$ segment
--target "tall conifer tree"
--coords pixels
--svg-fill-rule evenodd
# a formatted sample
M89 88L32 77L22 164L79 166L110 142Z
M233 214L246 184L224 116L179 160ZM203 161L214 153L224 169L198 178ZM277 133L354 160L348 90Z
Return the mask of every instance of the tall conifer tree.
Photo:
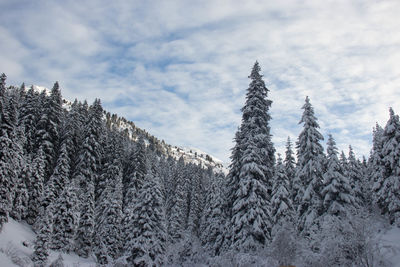
M395 114L392 108L390 108L390 117L385 127L382 138L382 151L383 175L378 183L382 185L377 192L377 199L384 214L388 215L391 223L395 223L400 226L400 193L399 189L400 181L400 168L399 164L400 160L400 123L399 116Z
M101 141L104 131L104 127L102 118L103 114L103 110L101 105L100 100L96 99L90 108L89 113L89 118L82 150L76 170L75 178L80 182L81 192L80 202L81 200L80 211L81 217L79 221L79 225L77 231L76 241L77 246L76 251L80 256L87 257L92 253L94 237L95 217L94 204L95 206L95 183L100 170L100 164L102 152Z
M324 170L324 154L322 145L320 143L323 137L318 130L319 126L315 117L313 108L308 97L306 97L305 103L302 108L304 111L300 123L303 123L303 129L300 134L297 143L297 149L298 165L296 173L297 180L301 181L302 186L296 196L296 202L298 205L299 226L300 230L308 229L315 221L322 211L322 200L320 194Z
M327 169L323 176L324 176L324 180L323 185L321 192L323 199L324 210L329 214L339 216L346 216L351 212L354 207L355 203L354 197L352 194L352 189L348 177L344 176L342 167L337 156L338 153L335 141L331 135L329 135L327 151L327 163L328 161Z
M159 178L152 175L152 173L148 173L145 178L143 185L139 190L138 195L133 210L134 217L130 223L134 225L134 231L130 233L130 239L126 245L126 253L128 253L128 258L133 266L161 266L163 263L163 256L165 249L166 236L165 227L164 207L162 202L161 193L161 186Z
M251 82L247 91L245 106L242 109L242 123L240 129L240 134L241 140L236 140L240 147L241 151L239 181L239 185L237 191L235 192L231 218L230 218L232 230L231 247L237 250L244 251L253 251L265 246L270 239L271 219L269 213L269 205L275 161L274 156L275 150L271 140L270 128L269 124L270 118L269 111L272 101L267 99L268 91L260 73L260 67L257 61L253 68L250 76Z
M276 168L274 182L272 191L271 206L271 216L273 224L275 229L278 229L283 226L285 222L294 222L294 214L295 214L293 206L292 199L289 188L290 188L290 182L288 177L285 171L285 167L279 154Z

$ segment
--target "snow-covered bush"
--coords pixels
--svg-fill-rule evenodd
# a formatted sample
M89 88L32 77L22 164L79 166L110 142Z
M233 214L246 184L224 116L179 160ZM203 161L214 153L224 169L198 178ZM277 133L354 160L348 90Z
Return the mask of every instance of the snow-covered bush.
M383 251L382 243L378 234L377 224L374 219L361 212L355 215L351 215L347 218L343 218L329 215L324 216L321 220L321 229L316 235L311 237L313 241L309 243L315 245L312 249L309 245L303 252L303 266L327 266L325 267L333 266L370 267L378 267L390 266L389 262L385 259ZM318 245L317 249L314 248Z
M281 229L274 234L273 240L269 250L269 254L273 260L275 260L279 266L286 266L294 263L299 252L299 243L297 240L297 234L295 230L293 225L288 223L283 225Z

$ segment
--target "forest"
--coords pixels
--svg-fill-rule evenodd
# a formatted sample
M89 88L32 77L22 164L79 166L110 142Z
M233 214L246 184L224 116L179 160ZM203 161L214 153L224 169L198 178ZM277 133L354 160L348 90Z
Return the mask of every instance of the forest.
M324 140L310 98L305 96L302 117L298 119L303 128L295 142L288 138L284 155L277 154L272 140L270 124L272 104L257 61L252 68L240 125L236 133L227 175L212 166L194 163L171 154L171 147L127 120L104 110L99 99L90 104L76 100L72 103L63 99L58 81L51 90L39 91L32 87L6 85L6 74L0 76L0 231L10 219L29 224L37 235L31 260L34 266L63 266L61 257L57 262L48 262L49 250L76 254L84 258L93 258L98 266L359 266L391 266L385 257L377 237L379 221L388 227L400 227L400 118L390 107L388 123L383 127L376 124L372 133L373 143L369 157L357 158L350 144L348 152L339 152L332 134L326 137L326 152L323 147ZM129 130L119 127L122 122L131 126Z

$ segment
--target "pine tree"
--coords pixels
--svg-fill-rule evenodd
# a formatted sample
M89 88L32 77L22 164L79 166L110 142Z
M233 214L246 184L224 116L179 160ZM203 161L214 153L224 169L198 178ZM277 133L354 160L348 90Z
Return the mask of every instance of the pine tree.
M98 262L101 264L109 264L107 256L116 259L119 255L122 248L122 221L123 217L122 208L122 173L119 158L115 158L106 166L104 175L106 184L105 188L98 200L98 204L96 208L96 222L97 226L96 235L96 241L98 248L105 245L104 251L97 251Z
M66 253L71 253L74 249L74 240L78 223L78 219L79 217L77 205L78 203L78 199L76 193L77 187L74 181L68 181L64 187L60 195L56 200L54 204L54 225L52 234L53 238L51 244L51 248L55 249L59 249Z
M55 164L54 163L58 152L58 148L60 135L59 131L60 129L60 124L62 117L62 100L58 82L56 82L52 88L51 93L49 97L45 97L43 105L43 111L37 125L37 145L42 146L45 156L45 181L49 178L53 170Z
M7 133L3 133L0 137L0 231L2 230L3 224L7 222L9 214L13 200L14 194L14 181L16 174L16 172L12 165L13 157L12 159L13 154L10 148L12 145L12 141L8 138Z
M271 200L271 216L274 229L280 229L285 222L294 222L294 211L291 194L289 189L290 185L289 179L285 171L285 167L282 162L282 160L279 155L277 163L274 181Z
M161 195L161 185L158 177L154 177L151 173L148 173L145 178L143 185L139 190L138 197L135 202L133 210L134 217L133 217L131 222L134 228L134 231L130 233L130 239L127 244L127 251L129 258L129 260L133 266L161 266L163 263L163 256L165 249L166 234L165 229L165 220L162 200Z
M328 163L327 170L324 174L324 180L323 187L321 193L323 198L323 202L324 208L328 214L339 216L347 216L353 209L355 204L355 200L352 194L352 190L349 179L343 175L343 170L340 165L337 155L338 154L336 144L332 136L333 135L329 135L327 151L328 158L327 156Z
M400 226L400 194L399 190L400 178L400 125L399 116L394 113L393 109L390 109L390 117L385 127L382 139L382 161L384 168L382 179L380 182L381 187L377 193L378 199L378 204L379 202L383 213L388 215L391 223L395 223Z
M76 251L79 256L84 257L88 257L92 253L94 238L95 227L94 216L95 218L94 205L94 187L93 183L89 181L85 187L85 191L86 190L81 198L80 213L80 217L76 237Z
M79 161L79 155L82 149L83 140L84 136L84 131L86 124L82 122L82 114L80 114L82 107L82 103L75 100L71 106L70 111L66 115L64 119L61 124L61 144L66 146L66 148L70 164L70 173L72 174L76 173L76 166Z
M79 181L81 190L80 204L80 211L81 217L79 221L79 225L77 230L76 241L77 246L76 251L80 256L87 257L91 254L93 248L95 220L95 213L94 209L95 199L95 183L98 179L100 168L99 164L100 164L102 152L102 148L100 144L104 130L104 127L102 119L103 111L100 101L96 99L90 108L89 113L89 117L85 134L85 138L78 163L76 168L75 179Z
M317 118L314 115L314 110L310 102L307 96L303 108L304 112L300 121L303 125L303 129L300 134L297 143L297 151L298 165L296 173L296 180L301 180L302 186L296 196L296 203L299 204L297 212L299 217L299 230L306 230L311 227L317 217L321 214L322 204L320 193L322 183L324 166L324 154L322 145L320 143L323 137L318 130L319 126L317 122Z
M253 68L250 76L251 82L247 92L245 105L242 109L241 139L239 142L241 151L239 181L238 189L235 193L232 211L232 217L230 218L232 230L232 248L242 251L251 251L256 250L264 246L270 238L271 220L268 210L274 169L274 154L275 150L271 141L271 137L269 123L270 118L269 111L272 101L267 99L268 88L267 89L260 73L260 68L257 61Z
M349 153L348 160L347 173L345 173L348 178L352 189L352 193L355 199L356 204L360 206L364 205L365 201L364 194L363 196L364 181L361 164L359 163L355 157L355 155L351 146L349 146Z
M193 235L198 236L199 232L199 228L200 218L202 210L203 201L202 200L203 193L201 177L201 171L202 171L201 167L193 166L193 173L191 183L192 181L192 186L190 194L190 209L188 217L188 229Z
M21 220L26 218L27 216L27 212L29 200L29 196L28 194L26 182L30 177L30 172L28 167L24 165L24 169L21 171L20 175L17 180L17 184L15 190L15 194L13 202L13 208L10 212L11 217L18 221L22 221Z
M3 72L0 77L0 111L0 123L2 123L4 114L4 104L5 100L6 86L6 81L7 77Z
M45 162L44 155L42 147L40 147L35 158L32 163L32 166L28 173L31 173L31 179L29 179L28 186L29 201L27 222L30 224L34 223L40 211L42 196L43 198L44 188Z
M295 196L299 188L298 184L297 186L298 187L294 186L295 181L294 181L296 169L296 164L292 147L292 143L290 137L288 137L286 145L285 157L284 164L285 173L288 179L289 183L289 187L287 188L289 191L290 195L292 199L292 204L294 204ZM292 189L296 187L296 190Z
M48 215L46 213L44 216L40 218L40 220L38 232L36 242L35 240L34 252L32 255L32 261L34 262L34 266L43 267L46 265L47 259L49 255L49 245L51 241L51 231L52 226L51 221Z
M383 206L383 200L378 193L381 189L383 185L383 177L385 169L383 160L383 156L382 152L383 148L383 133L384 129L377 124L373 131L373 146L372 148L368 166L369 170L368 169L369 175L370 185L373 192L373 203L377 204L381 209Z
M224 176L221 172L213 177L210 187L206 196L205 205L202 216L201 221L201 226L200 237L203 244L213 255L218 255L221 251L223 245L224 233L224 215L223 211L224 199L222 188L223 190L223 182Z
M133 184L137 190L141 187L142 184L147 171L146 164L146 148L145 144L144 139L143 137L140 137L138 141L135 154L134 163L133 163L135 167L133 178Z
M6 77L4 73L0 76L0 111L1 115L0 128L0 232L4 224L8 221L8 217L14 200L15 189L15 185L17 182L17 176L20 170L20 162L18 152L15 143L17 142L15 133L17 116L16 111L16 103L11 99L9 99L5 96L6 92L5 83Z
M233 234L231 226L232 210L236 192L239 190L240 161L242 153L240 143L241 139L242 140L240 128L236 132L234 140L235 145L232 149L232 153L230 157L231 163L229 166L229 172L226 178L223 191L224 197L224 206L223 208L224 216L226 219L223 234L224 232L224 241L222 250L230 250Z
M176 186L173 196L171 212L168 222L168 234L171 242L175 242L182 238L185 228L186 230L187 217L189 212L189 208L187 200L187 190L188 180L184 173L185 165L183 158L184 157L180 157L176 166L175 172Z
M174 199L173 196L175 191L176 185L176 181L174 175L173 176L175 168L176 161L170 156L169 156L164 160L160 162L162 163L161 170L161 174L160 174L162 182L163 195L166 209L166 214L167 222L169 221L173 204Z
M137 142L134 150L131 150L129 157L130 163L129 161L129 166L125 172L125 179L126 189L124 193L124 206L127 206L127 204L135 199L135 195L141 186L143 182L145 176L147 172L146 152L146 148L145 143L143 137L139 137L138 142Z
M57 164L52 175L46 185L44 190L43 199L41 202L42 208L45 209L55 202L60 195L65 185L69 179L69 159L66 144L64 143L61 148L59 157L57 161Z
M345 151L341 151L340 159L339 159L341 167L343 168L344 172L344 173L347 177L348 167L348 161L344 152Z
M39 111L39 95L34 89L32 85L21 104L19 112L19 125L23 127L25 133L26 141L23 147L30 156L34 151L35 139L36 126L38 121Z

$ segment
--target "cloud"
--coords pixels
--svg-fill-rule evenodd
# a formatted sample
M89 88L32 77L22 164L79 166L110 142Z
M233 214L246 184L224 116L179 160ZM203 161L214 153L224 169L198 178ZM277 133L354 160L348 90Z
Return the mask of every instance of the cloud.
M273 140L279 152L283 153L287 135L295 141L301 129L299 122L305 97L309 96L324 135L332 133L340 148L346 151L350 143L358 155L369 155L371 131L376 121L384 125L388 117L388 107L392 106L397 112L400 94L397 86L400 81L400 39L398 18L400 2L394 1L246 1L238 5L236 1L216 1L87 1L80 3L73 1L42 1L19 3L4 0L0 6L3 14L0 18L0 71L6 72L11 84L32 83L50 87L57 79L62 86L65 97L92 100L97 97L101 98L106 109L132 120L139 126L172 144L196 147L227 161L235 131L240 122L240 113L249 81L247 77L255 60L260 62L266 83L270 90Z

